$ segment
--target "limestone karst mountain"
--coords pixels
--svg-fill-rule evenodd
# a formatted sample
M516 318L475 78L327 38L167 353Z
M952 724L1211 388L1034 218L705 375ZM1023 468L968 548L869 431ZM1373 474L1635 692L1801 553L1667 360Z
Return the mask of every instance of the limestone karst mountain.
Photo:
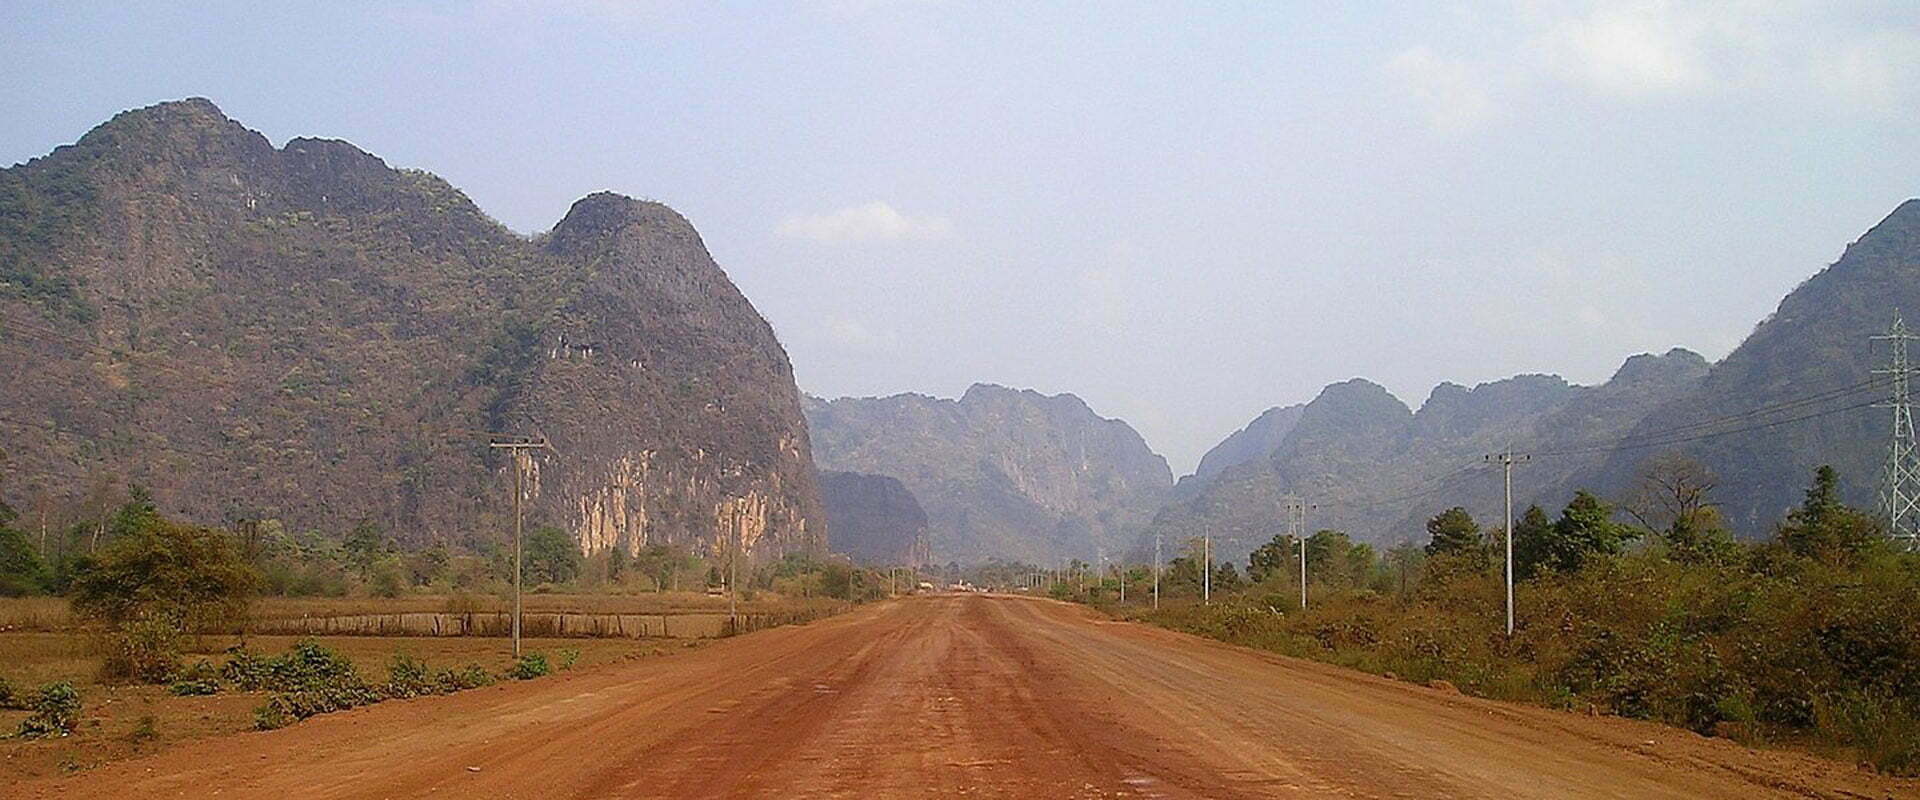
M1169 492L1173 478L1167 465L1126 422L1099 417L1078 398L975 384L958 401L908 393L884 398L843 398L830 401L809 398L806 410L820 467L897 477L926 508L933 559L974 561L996 556L1050 564L1069 557L1092 561L1102 549L1114 554L1134 537Z
M1515 473L1516 503L1559 507L1580 487L1624 502L1642 465L1654 456L1678 453L1696 460L1718 476L1713 497L1737 535L1766 537L1820 464L1838 467L1846 501L1871 507L1890 431L1890 412L1873 404L1886 398L1890 387L1872 371L1885 365L1888 352L1872 343L1902 311L1920 311L1920 200L1909 200L1850 246L1838 260L1791 292L1733 353L1712 366L1688 350L1631 357L1605 385L1579 388L1552 376L1522 376L1469 388L1442 383L1415 413L1377 386L1360 380L1331 386L1301 410L1276 443L1263 439L1264 457L1247 458L1244 440L1263 424L1260 419L1216 450L1232 453L1234 465L1183 480L1178 498L1157 514L1154 531L1178 539L1212 529L1230 555L1283 531L1282 498L1290 493L1316 505L1309 528L1338 527L1374 543L1424 540L1423 519L1456 504L1493 526L1501 515L1500 476L1479 460L1508 446L1536 456Z
M1605 489L1626 485L1649 446L1683 452L1708 465L1720 478L1716 496L1727 519L1744 534L1765 535L1788 506L1797 504L1814 468L1825 463L1837 467L1845 500L1862 507L1872 507L1891 431L1890 410L1871 406L1889 395L1889 382L1872 371L1888 365L1886 342L1873 342L1902 313L1910 327L1920 324L1920 200L1908 200L1850 245L1834 263L1801 284L1691 391L1661 406L1629 433L1634 448L1615 454L1594 481Z
M919 566L925 556L922 546L926 540L928 517L916 498L900 481L890 476L828 471L820 473L819 482L826 513L829 550L847 555L858 564Z
M511 461L487 446L489 432L546 436L555 447L532 460L529 520L563 526L589 551L670 541L704 549L734 540L757 554L816 549L825 543L808 439L787 356L768 325L711 259L692 225L664 205L600 193L577 202L552 232L528 239L491 220L458 190L426 172L395 168L343 141L297 138L278 148L199 98L125 112L49 155L0 171L0 427L11 493L74 497L96 484L133 482L149 487L162 508L204 522L276 517L295 529L339 530L369 519L409 543L496 538L510 506Z
M1173 542L1212 531L1224 556L1236 557L1287 529L1282 505L1289 494L1312 506L1307 519L1308 529L1335 528L1379 545L1424 537L1420 522L1439 509L1461 504L1489 522L1497 517L1502 489L1498 474L1483 464L1483 457L1515 442L1546 448L1578 442L1605 441L1622 436L1654 408L1696 385L1708 367L1698 354L1677 349L1666 354L1633 356L1605 385L1577 386L1550 375L1522 375L1469 388L1445 382L1414 412L1382 387L1359 378L1330 386L1303 408L1288 435L1264 456L1226 468L1209 479L1195 481L1190 495L1171 502L1157 514L1152 530ZM1517 502L1554 503L1566 484L1579 483L1599 469L1606 456L1596 453L1530 462L1526 480L1517 485Z

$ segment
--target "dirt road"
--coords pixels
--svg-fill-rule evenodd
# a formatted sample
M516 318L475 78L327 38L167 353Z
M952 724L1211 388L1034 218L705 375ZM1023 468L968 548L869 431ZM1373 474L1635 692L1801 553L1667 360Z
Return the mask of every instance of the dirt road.
M1037 600L970 596L917 599L879 605L811 625L760 632L675 656L440 698L402 701L314 719L287 729L205 740L58 780L0 787L0 796L125 798L210 797L324 798L1081 797L1621 798L1920 797L1920 783L1891 781L1803 755L1753 751L1670 728L1506 705L1239 649L1143 626L1102 620L1077 607Z

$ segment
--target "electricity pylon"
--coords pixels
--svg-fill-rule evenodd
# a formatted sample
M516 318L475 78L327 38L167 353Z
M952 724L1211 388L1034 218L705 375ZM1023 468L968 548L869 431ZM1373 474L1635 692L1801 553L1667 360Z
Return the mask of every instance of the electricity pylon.
M1893 429L1886 462L1882 468L1879 509L1887 521L1889 535L1910 549L1920 547L1920 447L1916 446L1915 428L1910 399L1909 378L1914 371L1908 359L1907 342L1920 337L1910 332L1897 310L1895 318L1886 334L1872 336L1872 340L1889 342L1889 367L1874 369L1874 374L1890 375L1892 392L1889 400L1875 405L1893 409Z

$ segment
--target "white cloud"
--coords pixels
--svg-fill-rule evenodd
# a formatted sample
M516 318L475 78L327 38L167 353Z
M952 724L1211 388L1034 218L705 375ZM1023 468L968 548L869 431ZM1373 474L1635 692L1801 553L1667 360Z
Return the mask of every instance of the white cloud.
M1439 55L1422 44L1400 52L1382 66L1385 74L1413 99L1435 130L1444 133L1460 133L1476 127L1490 116L1494 104L1486 88L1466 63Z
M1920 81L1920 34L1902 31L1888 31L1865 36L1827 53L1811 66L1814 79L1825 89L1844 101L1883 110L1911 110L1910 96L1916 83Z
M845 208L827 213L792 216L780 222L776 229L779 234L826 243L839 243L880 240L927 240L947 238L953 234L953 226L947 218L936 216L913 217L900 212L887 203L876 201L864 205Z
M1605 94L1627 97L1708 87L1712 78L1707 69L1706 40L1713 27L1705 16L1681 12L1667 2L1656 2L1600 3L1585 15L1560 20L1545 31L1536 44L1552 68Z
M892 339L878 334L859 320L843 316L830 316L825 320L824 329L827 339L837 346L847 349L865 351L877 351L887 349Z

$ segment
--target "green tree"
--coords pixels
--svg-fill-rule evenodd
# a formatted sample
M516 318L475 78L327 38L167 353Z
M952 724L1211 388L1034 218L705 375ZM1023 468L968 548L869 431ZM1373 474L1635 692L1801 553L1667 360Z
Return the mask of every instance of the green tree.
M351 529L342 543L342 550L348 565L364 578L369 577L373 566L377 560L388 551L386 536L380 528L370 520L363 520Z
M1612 521L1612 508L1593 494L1580 490L1552 526L1549 534L1537 552L1529 554L1529 566L1571 572L1593 557L1617 555L1634 536L1633 529ZM1523 553L1516 542L1516 562Z
M558 583L570 580L579 573L582 559L577 543L564 530L551 526L535 527L525 540L524 563L526 579L536 582Z
M1526 580L1534 576L1549 561L1554 535L1554 523L1538 505L1530 505L1515 524L1513 532L1514 570L1516 580Z
M1289 574L1287 570L1296 552L1294 541L1291 537L1284 534L1277 534L1268 542L1254 549L1249 555L1247 575L1253 583L1262 583L1273 577Z
M40 593L47 590L51 578L39 553L25 533L0 522L0 596L17 596Z
M1231 561L1222 561L1214 569L1212 579L1212 591L1217 592L1230 592L1238 590L1244 586L1244 582Z
M609 550L606 566L606 577L609 582L618 583L624 574L628 558L625 548L617 545Z
M1802 506L1791 511L1776 532L1776 539L1794 554L1840 564L1849 564L1857 561L1884 538L1884 528L1876 518L1845 505L1838 499L1837 474L1832 467L1823 465L1816 470L1814 484L1807 489Z
M204 627L241 618L260 580L224 531L168 521L155 514L109 544L95 561L82 567L71 586L71 603L81 616L118 625L137 618L164 619L181 629Z
M1425 526L1431 538L1424 551L1430 556L1450 556L1484 564L1487 555L1478 525L1463 507L1453 507L1428 520Z
M1360 585L1370 575L1375 563L1375 552L1369 544L1353 542L1347 533L1335 530L1320 530L1307 539L1309 581L1343 587Z

